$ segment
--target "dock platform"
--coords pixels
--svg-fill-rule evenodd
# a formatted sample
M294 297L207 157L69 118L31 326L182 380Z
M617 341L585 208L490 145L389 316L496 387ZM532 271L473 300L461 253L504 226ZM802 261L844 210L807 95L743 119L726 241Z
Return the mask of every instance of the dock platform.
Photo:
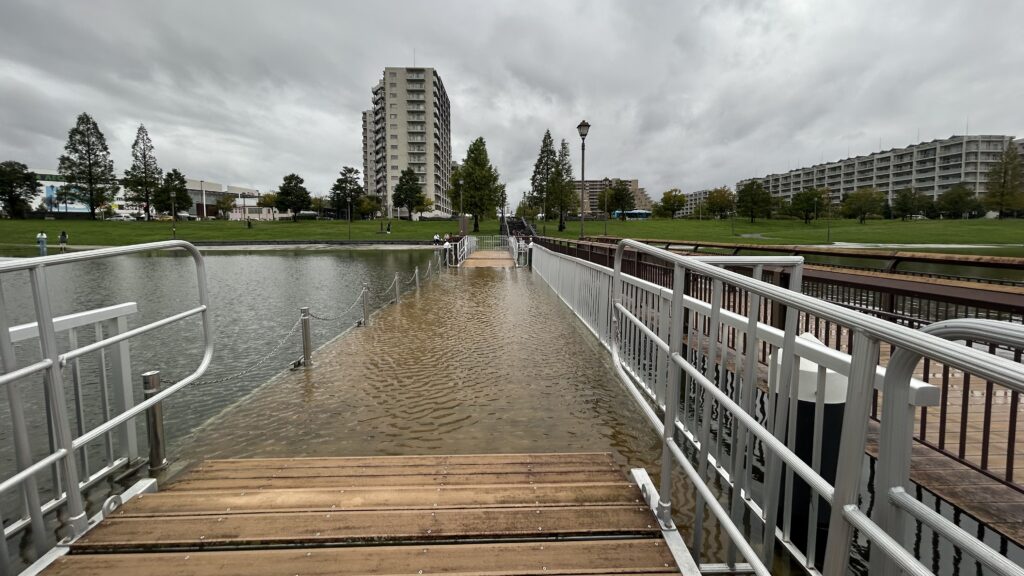
M507 250L479 250L472 253L462 264L463 267L474 268L482 267L487 268L511 268L515 267L515 263Z
M537 454L209 460L160 492L142 495L128 502L71 545L69 551L44 571L45 576L144 574L417 574L440 573L564 574L635 574L680 573L658 524L639 489L607 453Z

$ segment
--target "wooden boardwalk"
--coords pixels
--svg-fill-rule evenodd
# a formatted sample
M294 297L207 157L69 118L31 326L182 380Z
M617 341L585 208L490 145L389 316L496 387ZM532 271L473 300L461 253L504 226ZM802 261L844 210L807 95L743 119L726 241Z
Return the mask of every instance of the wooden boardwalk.
M635 574L678 573L673 557L637 485L627 480L609 454L561 454L225 460L207 461L162 492L144 495L131 500L72 545L70 551L42 573L48 576L65 575L192 574L421 574L430 573L573 574Z

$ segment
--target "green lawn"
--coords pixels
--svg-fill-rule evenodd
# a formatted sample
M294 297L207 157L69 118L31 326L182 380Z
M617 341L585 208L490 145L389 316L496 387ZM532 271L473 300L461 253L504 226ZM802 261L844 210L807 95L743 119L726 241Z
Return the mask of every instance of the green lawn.
M131 222L64 220L47 221L39 220L0 220L0 244L35 245L35 236L42 228L46 233L50 244L55 245L61 230L68 231L71 245L122 245L172 239L171 222ZM177 222L177 238L190 241L229 240L233 241L286 240L347 240L349 236L348 222L342 221L255 222L250 230L243 223L223 221ZM352 223L351 236L352 240L431 240L434 233L441 235L458 233L457 221L434 221L414 222L393 220L391 235L380 233L380 221L360 221ZM497 220L481 221L479 235L498 234Z
M832 242L935 244L983 244L1000 245L995 249L941 249L941 251L967 251L977 253L1024 256L1024 220L958 220L894 221L870 220L863 225L854 220L815 221L810 224L792 220L759 220L754 223L738 219L733 221L701 220L608 221L608 234L621 237L766 244L825 244L830 233ZM114 222L63 220L0 220L0 244L33 246L36 232L43 228L54 245L61 230L68 231L72 245L119 245L171 239L171 222ZM240 222L209 221L205 222L178 222L177 237L189 241L220 240L244 241L253 240L348 240L348 222L339 221L255 222L251 230ZM359 221L352 224L352 240L430 240L433 234L456 233L459 225L453 221L431 222L412 222L395 220L390 235L380 234L380 221ZM557 223L548 222L547 235L575 238L579 235L579 222L569 222L565 232L557 233ZM604 222L588 222L584 223L587 236L604 234ZM497 234L497 220L481 221L480 234Z
M1010 251L1024 247L1024 220L1017 219L995 220L935 220L903 221L869 220L863 225L854 220L814 221L810 224L792 220L758 220L752 224L747 220L658 220L645 221L608 221L607 226L608 235L620 237L671 239L681 240L760 244L827 244L829 237L832 242L891 243L908 244L982 244L1005 245ZM576 238L579 234L579 221L568 222L566 231L557 233L557 223L549 222L547 226L548 234L568 238ZM600 235L604 233L605 222L585 222L584 230L587 235Z

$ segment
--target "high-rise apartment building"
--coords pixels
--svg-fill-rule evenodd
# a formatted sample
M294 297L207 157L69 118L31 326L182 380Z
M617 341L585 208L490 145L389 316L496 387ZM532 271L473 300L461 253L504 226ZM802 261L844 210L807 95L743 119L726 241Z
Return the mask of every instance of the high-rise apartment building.
M375 161L373 153L373 110L362 111L362 133L363 155L363 188L366 193L373 193L376 178L375 175Z
M434 68L401 68L389 67L384 70L382 78L372 90L372 109L363 113L364 123L364 173L366 177L368 193L379 195L382 200L383 212L393 218L407 214L403 209L401 213L393 204L392 197L402 171L410 167L415 172L427 198L433 200L432 215L451 215L452 207L447 195L451 173L450 105L444 85Z
M986 192L987 173L1009 144L1021 146L1012 136L998 135L970 135L932 141L886 151L793 170L786 173L771 174L761 178L746 179L737 183L737 190L750 181L757 180L775 197L790 199L792 195L809 187L827 187L833 202L839 203L843 196L863 187L873 187L886 194L891 203L896 192L911 188L927 196L934 198L961 182L980 195Z
M636 210L651 210L652 203L644 188L639 187L638 180L614 178L605 178L585 181L574 180L574 189L577 198L583 187L585 208L587 213L604 213L604 207L600 205L600 194L614 183L621 182L626 184L634 198L634 205Z

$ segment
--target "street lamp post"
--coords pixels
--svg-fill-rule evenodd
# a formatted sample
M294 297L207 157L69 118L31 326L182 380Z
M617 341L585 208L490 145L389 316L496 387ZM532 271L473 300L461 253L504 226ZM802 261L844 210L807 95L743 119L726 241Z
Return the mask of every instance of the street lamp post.
M176 229L177 213L175 208L176 198L176 190L172 189L170 194L171 198L172 228L172 239L176 239Z
M351 192L348 195L348 239L351 240L351 235L352 213L351 215L352 207L352 201Z
M589 131L590 125L585 119L576 127L581 138L581 179L580 202L580 239L584 239L584 222L585 218L584 205L585 181L585 139Z

